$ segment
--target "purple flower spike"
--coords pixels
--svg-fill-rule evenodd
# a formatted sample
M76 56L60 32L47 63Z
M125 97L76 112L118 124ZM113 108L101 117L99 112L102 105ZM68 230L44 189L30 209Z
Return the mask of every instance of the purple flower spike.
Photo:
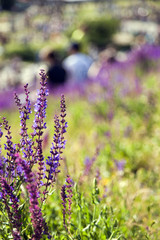
M61 98L61 113L60 115L61 119L59 119L59 116L55 115L54 119L55 127L55 132L54 134L52 146L50 151L51 155L47 158L46 163L46 171L47 173L45 177L47 181L46 180L45 187L46 185L44 192L44 200L46 197L47 192L48 194L48 188L54 181L55 183L57 173L58 173L61 171L58 169L60 165L60 160L62 160L62 156L61 156L65 147L66 141L64 138L64 133L66 132L67 124L67 123L65 119L66 115L66 108L64 95L62 95Z
M29 210L31 214L32 225L33 225L34 230L34 234L32 239L40 240L42 238L45 227L45 222L42 216L42 214L41 210L39 206L38 199L39 198L38 185L35 177L29 165L25 161L18 157L17 158L16 163L21 166L24 172L25 180L27 184L27 188L29 195L29 201L30 205Z
M63 226L65 227L66 231L69 231L68 227L70 226L71 218L71 212L72 214L71 209L73 193L72 189L73 185L73 182L69 175L67 175L66 184L63 185L61 191L61 197L63 209L62 208L63 218ZM66 224L66 217L68 214L68 221Z
M46 129L46 124L44 121L44 119L46 116L47 101L46 97L48 94L48 90L46 86L47 84L47 78L45 72L44 74L44 70L41 70L40 75L41 79L40 81L41 87L39 91L38 92L38 96L37 101L35 105L34 112L35 110L35 118L34 123L32 127L34 131L32 134L33 138L36 137L36 140L33 141L36 142L36 146L34 146L35 151L32 155L32 159L31 164L38 162L39 166L38 177L38 184L40 187L41 183L42 178L43 180L44 174L44 159L43 155L42 146L43 139L42 137L44 129Z
M72 214L71 209L72 202L73 192L72 190L73 182L69 175L67 175L67 179L66 180L67 184L66 189L67 187L67 193L68 207L68 213L69 217L68 224L70 224L71 218L71 212Z
M21 124L21 133L20 131L21 138L19 146L19 151L22 150L24 158L30 160L31 157L33 152L32 147L33 143L31 139L29 137L27 130L28 130L26 122L29 118L29 116L31 113L31 104L29 98L29 93L30 93L28 89L28 85L27 83L24 87L25 95L26 96L25 100L25 104L23 105L22 105L20 100L16 93L15 94L15 102L17 105L19 109L20 117L21 121L20 126Z
M47 84L47 78L45 72L41 69L40 76L40 88L35 106L34 107L35 117L32 127L33 131L30 135L27 124L31 113L31 103L29 99L29 95L28 84L24 85L25 99L24 103L21 103L21 100L15 92L15 102L19 110L20 118L20 134L21 138L19 144L14 144L12 139L11 128L6 118L2 118L2 123L0 123L0 197L1 202L4 206L5 214L3 215L8 217L5 220L8 220L7 227L8 230L4 229L4 232L2 236L10 237L14 240L21 240L25 235L27 239L34 240L40 240L44 238L52 239L47 224L44 219L42 213L42 206L47 197L48 187L54 183L59 172L60 160L62 160L62 154L65 147L66 141L64 138L64 133L66 132L67 124L65 117L66 117L66 108L64 95L61 96L61 111L60 115L54 117L55 129L52 145L50 149L50 155L45 161L43 153L43 149L48 146L48 141L49 137L48 133L43 137L46 128L46 124L45 120L46 116L47 100L48 91L46 86ZM65 185L62 190L62 197L67 206L66 214L69 216L69 220L66 225L66 231L71 220L72 188L72 181L68 175ZM4 157L1 150L1 139L4 134L6 138L6 141L3 147L5 154ZM32 229L30 232L28 227L31 223ZM24 214L21 215L24 205ZM2 126L5 130L1 130ZM28 208L29 213L26 212Z
M66 185L63 185L61 189L61 197L63 209L62 208L63 218L63 225L67 231L66 218L66 206L67 202L66 198L67 200L66 189Z
M61 128L59 120L59 118L56 114L54 118L55 126L55 132L54 134L52 146L50 152L51 154L46 161L46 165L49 167L46 170L47 173L45 177L47 180L46 184L45 185L46 187L44 193L44 200L46 197L46 195L48 192L47 188L55 181L56 176L59 171L58 168L60 165L60 161L61 157L60 156L62 152L61 149L61 136L60 134Z
M1 178L0 181L2 192L1 191L2 201L4 202L6 210L7 210L8 215L10 222L11 223L14 230L13 229L12 234L14 238L14 240L21 240L20 234L21 222L21 217L18 209L19 207L18 200L14 193L14 189L8 184L4 178ZM11 204L8 204L8 197L9 199L9 200Z
M7 118L2 118L4 127L7 132L5 136L7 140L5 145L3 146L5 146L6 154L5 162L6 166L6 174L9 178L13 178L15 174L15 159L16 159L15 155L16 151L15 146L12 141L11 130L10 131L11 127L10 125L9 125L7 120L5 119Z
M65 99L64 95L61 95L61 116L60 114L61 118L61 130L62 138L61 136L63 142L63 135L66 131L67 126L68 127L67 123L65 119L66 115L66 108Z

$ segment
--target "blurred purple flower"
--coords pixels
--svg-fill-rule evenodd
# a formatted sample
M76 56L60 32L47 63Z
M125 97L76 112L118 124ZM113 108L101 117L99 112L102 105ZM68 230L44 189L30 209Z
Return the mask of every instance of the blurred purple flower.
M111 132L110 131L106 131L105 134L105 135L109 140L111 137Z
M95 154L91 159L88 157L85 158L84 163L85 166L84 167L83 175L81 177L81 181L83 178L83 176L88 176L92 169L92 167L97 158L99 154L99 147L97 147Z
M107 115L108 120L111 121L113 120L114 116L114 114L113 110L110 110Z
M114 161L118 171L123 171L126 164L126 160L123 159L119 161L115 160Z

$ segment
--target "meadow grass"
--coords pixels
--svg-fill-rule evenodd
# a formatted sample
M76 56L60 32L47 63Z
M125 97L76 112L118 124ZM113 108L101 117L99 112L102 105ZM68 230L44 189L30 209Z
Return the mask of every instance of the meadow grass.
M44 219L48 226L48 231L52 239L118 239L134 239L139 240L148 239L152 240L159 239L160 230L159 225L160 176L159 178L160 163L159 159L160 153L159 147L160 139L160 108L159 101L160 97L159 88L159 73L151 70L147 73L141 70L139 82L140 86L140 91L136 89L133 91L129 90L127 94L121 94L124 86L124 84L118 86L110 98L104 94L108 89L98 84L95 88L95 82L86 88L86 93L78 97L66 94L67 115L65 120L69 123L65 137L67 141L66 148L63 153L63 161L61 161L60 172L57 179L48 190L48 197L41 206ZM44 156L48 156L53 139L54 129L54 113L58 114L58 99L51 94L48 99L48 107L46 110L46 115L47 129L44 129L43 140L43 150ZM33 239L34 225L32 225L30 215L27 208L29 202L29 198L26 193L25 199L23 195L19 199L21 203L19 210L23 217L23 223L20 235L22 239ZM0 208L0 219L1 223L0 232L1 239L19 239L12 236L9 218L4 212L5 208L1 197ZM14 110L1 112L1 116L5 116L12 126L11 130L14 142L20 142L20 137L18 134L20 121L18 113ZM32 124L34 117L32 115L28 121L28 133L32 132ZM72 180L70 188L67 185L66 179L68 174ZM69 198L67 190L73 189ZM3 137L1 143L3 147L5 141ZM43 235L41 239L47 239L48 236Z

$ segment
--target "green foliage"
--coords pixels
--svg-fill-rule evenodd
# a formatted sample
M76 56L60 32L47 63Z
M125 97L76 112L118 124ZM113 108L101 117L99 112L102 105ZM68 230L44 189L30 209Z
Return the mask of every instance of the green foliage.
M45 210L47 220L50 228L53 233L54 239L81 239L79 240L87 239L91 239L96 240L100 239L104 240L109 239L107 240L116 239L123 239L122 234L120 234L120 230L118 222L112 208L106 206L105 201L99 199L99 190L97 186L96 180L94 180L92 189L92 193L88 192L89 195L83 194L76 183L73 191L72 214L70 230L68 232L63 228L62 223L62 218L59 218L61 214L61 210L60 206L61 204L60 200L58 205L54 203L59 199L53 194L50 202L46 205Z
M159 239L160 232L159 223L160 207L159 209L160 195L160 175L159 177L160 165L159 159L160 153L160 107L159 102L160 98L159 85L159 69L155 73L155 68L146 74L142 69L138 73L140 78L139 82L141 87L141 91L137 93L132 91L123 95L123 87L130 86L134 80L130 73L127 76L127 81L115 86L115 91L111 98L105 98L107 89L104 85L100 87L99 83L87 86L87 94L78 97L71 95L66 96L67 100L67 120L69 124L65 154L65 160L61 166L61 173L55 188L55 193L51 191L50 196L45 206L42 207L45 214L45 218L54 239L90 239L134 240L152 240ZM69 172L75 182L73 193L71 222L68 233L63 226L62 205L60 197L60 189L64 182L65 175ZM9 227L6 218L3 214L3 209L0 205L0 221L5 223L0 225L0 232L3 232L2 239L8 239L9 235ZM48 121L52 122L52 116L53 108L56 108L56 100L54 96L50 96L48 103L49 108L47 113L48 117ZM96 155L96 158L86 175L84 174L86 166L85 158L93 159ZM118 169L115 160L120 163L124 159L126 163L123 169ZM8 117L12 120L17 117L11 110ZM22 217L25 225L25 209L22 203ZM28 235L32 234L29 226L25 231ZM53 132L53 129L49 123L48 132ZM17 134L17 128L13 129L15 138ZM113 114L112 118L107 117L112 110ZM99 154L96 154L96 148L99 148ZM130 70L128 64L125 71ZM114 79L113 77L109 83L113 83ZM46 149L47 154L50 149Z
M19 45L13 44L9 44L11 45L6 46L6 51L5 49L4 57L9 58L17 56L21 58L22 60L27 61L35 61L37 52L34 48L29 45L23 44L17 44Z
M104 17L103 16L101 17L89 20L85 20L87 21L83 23L85 29L86 35L85 35L87 39L88 42L93 44L100 48L102 48L106 47L107 44L111 43L112 35L117 31L119 26L119 22L117 19Z
M34 62L37 60L38 56L38 55L40 51L43 47L43 45L29 44L24 44L20 43L16 44L14 43L10 43L6 45L4 54L3 55L4 58L11 58L16 56L20 57L23 61ZM67 51L65 46L53 45L49 42L48 43L48 48L53 49L56 51L58 55L60 60L63 60L67 55Z

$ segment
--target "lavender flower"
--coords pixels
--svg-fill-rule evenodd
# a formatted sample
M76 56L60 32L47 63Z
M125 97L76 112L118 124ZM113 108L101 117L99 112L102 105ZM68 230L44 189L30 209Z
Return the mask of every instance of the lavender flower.
M54 118L55 128L55 132L54 134L52 146L50 150L50 154L51 154L46 161L46 165L47 165L46 169L47 175L45 176L46 180L47 180L45 185L46 187L43 193L44 193L44 200L45 198L45 197L48 192L47 188L50 185L55 181L57 173L58 173L61 171L58 169L60 165L60 160L62 160L62 156L61 156L65 147L66 140L65 142L64 138L64 133L66 132L67 124L66 119L65 121L66 113L66 108L64 95L62 95L61 98L61 112L60 117L61 115L61 122L56 114Z
M0 176L3 176L4 172L4 164L2 160L1 151L2 147L0 142ZM0 141L2 136L3 136L3 133L0 127ZM1 127L1 123L0 125Z
M67 231L66 218L66 206L67 202L66 198L67 200L66 189L66 185L63 185L61 191L61 198L63 207L62 211L63 215L63 225Z
M91 169L99 154L99 148L97 148L95 155L91 158L93 159L88 158L88 156L85 160L85 164L84 162L85 166L84 171L83 173L83 176L88 176L91 171Z
M44 230L44 219L43 219L41 210L39 206L38 199L39 198L38 185L35 177L29 165L26 161L21 159L22 158L17 157L17 161L16 159L17 164L21 166L24 172L25 180L27 184L27 188L29 195L29 201L30 205L29 210L31 214L31 218L34 231L33 238L33 239L40 240L42 237Z
M0 128L0 139L3 135L3 133Z
M61 128L61 134L63 135L66 131L67 126L67 122L65 121L66 113L66 108L65 99L64 95L61 95L61 116L60 114L61 118L61 125L62 123Z
M101 179L101 175L100 170L98 167L96 170L96 176L95 177L97 181L97 185L99 183Z
M6 166L6 174L9 178L13 178L15 174L15 159L16 159L15 155L16 151L16 147L13 143L12 141L11 130L10 132L11 126L9 126L8 121L7 122L6 118L2 118L4 127L7 132L5 136L7 140L5 145L5 149L7 153L6 155L7 155L5 159L4 157L4 161Z
M123 160L119 161L115 160L115 164L117 168L118 171L123 171L126 163L126 161L122 159Z
M44 70L41 70L40 74L41 78L40 85L41 83L41 87L38 93L38 96L37 101L35 105L34 112L35 110L35 118L34 123L32 127L34 130L34 132L32 134L33 138L36 137L37 137L35 141L36 142L36 146L34 147L35 151L32 155L32 164L38 162L39 166L38 176L38 183L39 187L41 185L41 181L44 175L44 158L42 148L42 144L43 138L42 140L43 131L46 127L46 122L45 124L44 119L46 116L47 101L46 97L48 94L48 90L46 86L47 84L47 78L45 72L44 74Z
M1 158L0 159L0 176L4 176L4 164Z
M67 175L67 180L66 178L67 185L66 186L67 190L67 194L68 206L68 213L69 217L68 221L68 225L70 225L71 217L71 212L72 214L71 209L72 202L73 192L72 190L73 182L69 175Z
M27 130L28 130L26 122L29 118L29 114L31 114L31 104L29 98L29 94L30 92L28 90L28 85L27 83L24 87L25 95L26 95L25 104L23 107L19 98L15 92L15 102L17 105L19 109L21 121L21 132L20 134L22 138L21 137L20 144L18 146L20 151L21 149L23 153L23 157L24 157L29 160L30 160L31 156L32 156L33 152L32 148L33 142L29 137Z
M45 189L43 193L44 195L44 200L46 197L47 192L48 194L48 188L55 180L57 173L61 171L57 169L60 165L59 160L60 162L60 158L59 147L61 146L60 137L60 127L59 119L57 115L56 114L54 118L55 126L55 132L54 134L52 146L50 150L51 155L46 159L46 171L47 173L45 177L47 181L46 181L45 185Z
M0 198L4 204L6 212L7 212L12 235L14 240L21 240L22 221L19 208L19 202L24 196L21 187L26 188L27 195L30 200L25 202L29 205L29 209L31 221L33 228L33 232L32 236L28 236L30 240L41 240L46 234L48 239L51 239L47 225L43 217L40 205L43 203L47 196L49 186L55 182L58 171L59 173L60 160L62 160L62 155L65 144L64 133L66 132L67 124L65 119L66 115L66 108L64 95L61 96L61 111L60 116L56 115L54 119L55 129L52 146L50 150L50 155L45 162L44 159L42 148L44 128L46 130L46 124L44 120L46 116L46 111L47 103L46 96L48 95L48 91L46 87L47 82L46 75L42 69L40 74L41 78L40 82L41 86L35 106L34 110L35 112L35 119L32 127L34 131L30 136L28 132L27 121L29 119L31 112L31 104L29 98L28 84L24 85L25 97L25 103L22 104L17 94L15 94L15 101L20 113L21 128L20 137L21 135L20 143L14 144L12 140L11 127L5 117L2 119L2 123L0 123L0 140L3 135L1 128L3 125L6 132L6 142L3 149L7 152L5 156L2 155L1 150L1 143L0 146ZM71 183L69 176L67 181L66 188L68 208L67 213L69 216L69 223L71 216L71 200L72 196ZM33 172L33 168L36 163L38 164L38 171ZM41 193L42 189L41 186L43 186L44 193L42 198Z
M11 227L12 227L11 231L14 238L14 240L21 240L20 234L21 222L21 217L18 209L19 207L18 200L19 199L15 196L13 187L8 184L4 178L0 178L1 189L2 191L1 193L3 202L4 202L6 210L7 210L8 216L10 220ZM9 199L9 200L11 204L8 204L8 197Z
M71 216L72 212L71 211L72 200L73 194L72 188L73 184L73 182L69 175L67 175L66 184L63 185L61 189L61 197L63 209L62 208L63 218L63 226L65 227L66 231L69 231L68 227L70 226ZM68 214L68 221L66 224L66 217Z

